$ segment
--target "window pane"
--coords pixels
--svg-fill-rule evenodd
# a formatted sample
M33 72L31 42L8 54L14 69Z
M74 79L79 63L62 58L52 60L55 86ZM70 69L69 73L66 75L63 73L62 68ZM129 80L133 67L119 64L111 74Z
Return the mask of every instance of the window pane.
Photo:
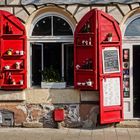
M125 32L125 36L140 36L140 18L136 18L138 19L133 20L127 27Z
M44 50L43 54L44 52L44 58L43 56L44 62L44 69L50 69L50 67L53 67L54 71L60 73L54 78L57 78L58 82L60 77L61 79L61 43L44 43Z
M71 28L67 22L61 18L59 17L54 16L53 19L53 31L54 33L52 34L57 35L72 35L73 34Z
M51 35L51 17L46 17L37 22L33 30L32 35L35 36Z
M67 81L67 86L73 86L74 84L74 68L73 64L74 56L73 54L74 50L73 44L67 44L66 46L65 44L64 51L64 80Z
M32 84L35 85L40 85L41 81L41 46L39 45L32 44Z

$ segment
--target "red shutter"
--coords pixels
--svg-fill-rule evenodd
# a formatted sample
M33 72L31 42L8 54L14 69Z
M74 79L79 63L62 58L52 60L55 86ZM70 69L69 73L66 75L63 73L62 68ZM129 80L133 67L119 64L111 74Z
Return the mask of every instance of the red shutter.
M27 84L26 71L27 71L26 60L27 59L26 54L27 54L26 47L26 38L25 29L20 20L13 15L8 12L0 10L0 35L1 35L0 42L1 59L0 68L0 85L2 89L11 90L23 89L26 88Z
M97 17L98 23L98 35L99 33L98 39L99 65L99 71L100 91L100 121L102 124L105 123L118 122L122 120L123 118L123 95L122 90L123 92L122 73L122 49L121 34L119 26L112 16L108 15L108 14L101 11L98 11L98 19ZM109 41L108 36L109 38L110 34L112 34L112 39L113 40Z
M82 90L96 90L98 89L97 72L97 40L96 33L97 35L96 24L96 11L94 10L85 15L80 22L79 22L75 31L75 33L74 40L75 38L74 45L75 45L74 50L74 87Z
M75 74L75 88L79 88L81 90L99 90L100 102L100 123L104 124L105 123L120 122L123 118L123 96L122 91L123 87L122 78L122 53L121 34L119 26L115 20L114 19L114 18L109 15L108 14L96 9L93 9L84 16L78 24L76 29L75 32L75 41L74 58L75 66L74 70ZM93 64L93 65L92 69L88 69L86 65L85 66L82 64L86 63L86 58L92 58ZM89 24L87 23L90 22L90 32L88 31L84 31L85 26ZM91 79L93 85L92 86L88 86L88 79ZM89 41L91 36L92 38L92 45L88 45L90 44ZM112 36L112 40L107 39L110 36Z

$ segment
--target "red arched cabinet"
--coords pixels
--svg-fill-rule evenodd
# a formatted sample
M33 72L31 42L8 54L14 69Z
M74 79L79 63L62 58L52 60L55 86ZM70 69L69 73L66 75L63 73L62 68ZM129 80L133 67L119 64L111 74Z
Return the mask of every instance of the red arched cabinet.
M94 90L99 91L100 101L100 123L102 124L107 123L118 122L123 119L123 92L122 61L122 39L120 29L118 24L114 18L108 14L100 10L92 9L81 19L76 28L74 36L74 84L75 88L82 90Z
M96 12L94 9L93 11L88 13L81 19L76 28L74 36L74 76L74 87L82 90L96 90L99 88L98 83L97 74L98 70L97 63L97 40L96 17Z
M19 19L10 13L5 11L0 10L0 37L1 35L0 42L0 53L1 51L0 58L0 83L1 89L10 90L14 90L25 89L27 86L27 76L26 78L27 72L27 55L26 42L26 38L25 27L24 27Z

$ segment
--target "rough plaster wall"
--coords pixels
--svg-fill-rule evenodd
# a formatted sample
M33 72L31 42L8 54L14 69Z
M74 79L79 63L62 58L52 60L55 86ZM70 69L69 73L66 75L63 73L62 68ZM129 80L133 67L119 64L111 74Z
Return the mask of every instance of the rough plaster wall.
M77 5L71 5L67 7L67 10L73 15L75 11L75 10L77 7Z
M12 13L12 8L10 6L9 8L5 7L1 7L0 10L2 10Z
M130 10L129 6L125 5L121 5L120 7L124 14L126 15Z
M78 23L79 20L80 21L81 18L89 11L90 11L90 7L80 7L77 12L75 16L75 17Z
M122 21L123 17L120 13L118 9L116 7L112 6L111 5L108 9L108 14L109 14L115 18L118 23L120 23Z
M23 8L18 7L16 8L15 9L15 16L23 20L24 21L26 21L27 20L29 16L23 9Z
M140 6L139 5L138 3L130 5L132 6L132 9L134 9Z
M20 4L20 1L22 0L7 0L7 4L10 5L16 5Z

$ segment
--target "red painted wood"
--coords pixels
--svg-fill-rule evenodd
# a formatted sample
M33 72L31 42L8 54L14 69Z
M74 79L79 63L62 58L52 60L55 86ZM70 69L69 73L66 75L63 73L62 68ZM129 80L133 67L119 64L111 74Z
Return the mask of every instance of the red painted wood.
M122 39L120 29L118 24L114 19L113 17L102 11L95 9L93 9L84 16L80 21L77 26L75 31L74 42L74 84L75 88L82 90L98 90L100 95L100 123L102 124L115 122L119 122L124 119L123 118L123 95L122 90L123 92L122 73ZM107 79L108 78L119 79L120 85L120 104L110 105L111 106L104 105L104 98L105 94L103 90L103 80ZM112 47L117 49L119 52L120 67L120 71L111 73L104 73L103 68L103 58L102 53L103 49L109 48L113 48ZM82 68L82 62L86 60L86 58L92 58L93 64L93 68L89 69ZM86 32L82 32L84 28L84 26L89 22L90 24L90 31ZM112 33L113 35L113 39L111 42L107 40L108 33ZM87 79L91 79L94 85L90 86L89 87L86 83ZM89 40L90 36L92 39L92 45L89 45ZM87 45L81 42L87 40Z
M62 109L55 109L54 112L54 120L57 121L63 121L64 119L64 110Z
M75 88L77 88L83 90L97 90L98 88L97 73L98 69L97 64L97 40L96 33L97 35L96 22L96 12L94 9L94 11L87 13L78 24L76 28L74 38L75 38L74 45L75 45L74 50L74 84Z
M27 86L27 75L27 56L26 41L26 37L25 28L19 20L19 19L10 13L5 11L0 10L0 36L1 34L0 43L1 56L0 61L0 83L1 89L10 90L14 90L25 89Z
M101 11L98 11L98 15L97 20L99 21L98 24L98 45L99 59L99 77L100 85L99 83L100 89L100 123L102 124L115 122L119 122L123 120L123 95L122 90L123 92L122 73L122 41L121 32L118 24L113 17ZM104 80L107 78L119 78L120 80L120 104L118 105L104 106L104 95L105 93L103 91L103 78ZM102 63L103 58L102 54L102 50L110 47L114 47L118 49L119 50L120 68L120 72L112 73L107 73L107 74L103 72L103 61ZM108 33L110 33L110 31L113 35L113 39L110 43L106 38Z

